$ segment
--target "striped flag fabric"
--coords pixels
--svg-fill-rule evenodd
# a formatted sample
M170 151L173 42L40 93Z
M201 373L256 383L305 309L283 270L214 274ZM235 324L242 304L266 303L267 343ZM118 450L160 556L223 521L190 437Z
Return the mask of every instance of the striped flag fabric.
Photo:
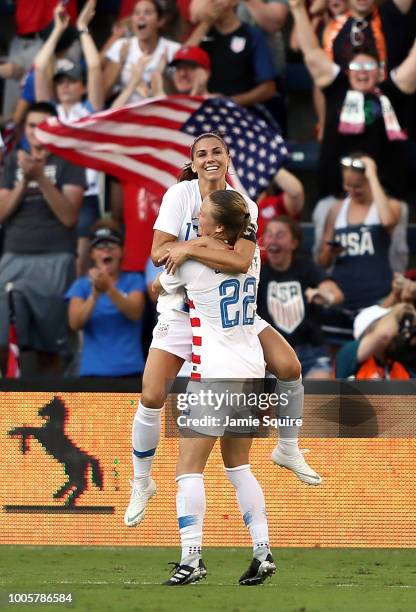
M19 378L21 374L20 365L20 353L18 343L16 325L16 317L13 298L13 283L8 283L6 287L6 292L8 297L9 315L8 351L8 357L6 373L6 378Z
M99 112L71 123L65 122L54 117L38 126L37 137L52 152L74 163L106 172L125 182L139 183L160 196L175 182L184 165L190 161L190 148L195 138L201 133L214 131L220 134L228 144L232 158L229 179L234 188L253 198L267 187L270 181L286 159L287 151L283 138L261 118L226 98L175 95L166 97L153 98L118 109Z

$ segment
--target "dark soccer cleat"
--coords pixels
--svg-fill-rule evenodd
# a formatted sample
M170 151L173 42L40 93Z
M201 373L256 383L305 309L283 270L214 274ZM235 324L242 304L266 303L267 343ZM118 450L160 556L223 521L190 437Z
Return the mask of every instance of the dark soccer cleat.
M198 567L194 567L186 565L182 565L178 563L172 563L174 566L171 577L165 582L163 584L167 586L178 586L182 585L191 584L199 581L206 577L207 573L206 566L200 558Z
M239 582L240 585L251 586L261 584L265 581L267 577L272 576L276 571L276 567L272 555L268 554L265 560L261 562L257 559L253 558L247 571L240 577Z

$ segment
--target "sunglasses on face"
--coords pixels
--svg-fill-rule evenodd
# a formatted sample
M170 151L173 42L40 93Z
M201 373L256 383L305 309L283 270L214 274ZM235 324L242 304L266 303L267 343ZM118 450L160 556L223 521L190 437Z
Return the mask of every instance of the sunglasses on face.
M359 159L353 159L349 157L343 157L341 160L341 165L346 168L352 168L359 171L364 172L365 170L365 166L364 162Z
M376 62L363 62L351 61L348 67L350 71L362 71L360 70L369 71L375 70L379 67L378 66Z

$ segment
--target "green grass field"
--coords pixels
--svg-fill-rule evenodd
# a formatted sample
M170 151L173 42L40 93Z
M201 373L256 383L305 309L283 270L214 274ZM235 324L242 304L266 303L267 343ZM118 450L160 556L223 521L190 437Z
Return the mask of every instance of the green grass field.
M204 557L209 573L207 580L190 586L170 588L159 585L169 574L168 561L178 561L178 550L169 548L30 547L20 546L2 546L0 550L0 606L9 609L73 609L79 611L137 611L144 612L175 611L191 612L222 610L229 612L274 611L291 612L355 612L416 611L416 574L415 549L275 549L274 553L278 568L276 575L260 587L239 587L237 581L250 562L251 550L205 548ZM7 593L72 593L74 598L72 607L65 604L35 605L8 605Z

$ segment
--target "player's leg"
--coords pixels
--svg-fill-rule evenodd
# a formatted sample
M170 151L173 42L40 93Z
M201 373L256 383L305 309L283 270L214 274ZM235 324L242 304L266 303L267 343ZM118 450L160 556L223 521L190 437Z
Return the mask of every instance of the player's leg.
M302 419L304 408L304 390L301 375L301 366L294 350L284 338L274 329L269 325L259 333L259 339L261 343L266 363L267 370L277 378L276 390L280 399L277 415L287 423L289 419ZM319 485L323 480L306 462L303 455L298 446L300 426L294 424L289 426L283 425L279 427L279 441L272 454L272 460L278 465L292 471L301 481L311 485Z
M250 533L253 546L253 558L248 569L240 578L239 583L243 585L250 585L261 584L266 578L274 573L276 569L270 549L264 494L260 485L251 470L249 463L249 453L252 442L251 438L222 437L221 442L221 449L226 475L235 490L238 503L244 522Z
M203 471L211 451L216 441L215 437L202 436L197 438L191 437L181 438L179 445L179 455L176 473L177 490L176 501L177 515L182 551L180 563L175 566L174 574L164 584L168 586L178 586L198 581L206 576L206 569L201 556L203 532L203 523L206 507Z
M156 489L154 481L150 477L151 468L160 436L160 428L161 412L169 390L169 382L175 379L184 361L181 357L157 348L151 348L147 359L143 376L141 399L134 417L132 431L132 452L134 479L133 477L131 498L124 517L125 524L130 527L136 526L143 520L146 506L148 501L154 494Z

